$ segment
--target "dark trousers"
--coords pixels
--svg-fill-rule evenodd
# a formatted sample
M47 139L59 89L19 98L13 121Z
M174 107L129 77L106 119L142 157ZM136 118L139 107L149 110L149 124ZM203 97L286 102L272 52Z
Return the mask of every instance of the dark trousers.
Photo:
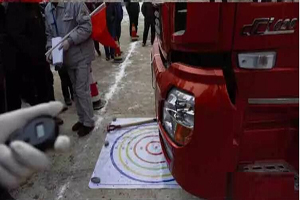
M118 42L120 41L121 33L121 22L118 22L116 25L116 35Z
M130 24L129 29L130 36L131 36L132 26L133 23L136 29L136 33L138 30L138 15L134 15L134 16L129 15Z
M99 56L100 55L101 55L99 42L94 40L94 45L95 49Z
M154 23L148 22L145 20L143 37L143 44L147 44L146 43L148 36L149 29L151 26L151 44L153 44L155 37L155 27Z
M62 67L62 68L58 70L59 75L61 80L61 87L64 98L65 101L70 99L74 99L73 94L73 90L71 81L67 71L66 67Z
M49 64L45 62L46 63L43 63L28 67L30 69L28 72L24 72L22 76L23 77L22 82L23 82L23 86L21 96L26 102L33 106L41 103L45 103L50 101L54 101L54 93L53 82L54 84L53 76L52 72L51 72Z
M111 47L105 46L104 46L106 57L107 58L112 58L113 60L114 57L115 49Z
M109 32L111 36L115 39L116 35L116 24L118 24L114 21L113 21L109 23L108 22L107 27ZM112 58L112 59L114 58L115 50L116 49L106 46L104 46L106 57L107 58Z
M7 111L17 110L21 108L21 99L23 99L28 103L33 106L34 105L51 101L55 101L54 100L53 76L49 66L50 65L36 65L31 68L26 72L18 70L7 72L5 76L6 82L6 93Z
M53 88L54 81L52 72L49 65L47 64L44 66L36 66L39 67L44 67L44 69L39 72L38 70L35 70L35 74L34 75L35 79L34 83L37 91L37 100L36 104L30 104L32 105L41 104L39 103L44 103L55 100L54 93L54 86ZM42 75L39 73L44 73L44 76L40 76Z
M48 79L48 89L49 87L48 96L48 101L55 101L54 88L54 80L52 72L50 69L50 67L47 73Z

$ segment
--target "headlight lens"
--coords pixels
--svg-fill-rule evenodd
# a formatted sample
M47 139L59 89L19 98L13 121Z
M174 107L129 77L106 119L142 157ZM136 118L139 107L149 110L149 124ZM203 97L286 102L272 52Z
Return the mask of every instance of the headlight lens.
M182 145L186 144L189 140L194 126L194 110L195 98L191 95L174 88L169 93L167 99L164 104L163 113L163 125L166 131L173 140L178 144Z

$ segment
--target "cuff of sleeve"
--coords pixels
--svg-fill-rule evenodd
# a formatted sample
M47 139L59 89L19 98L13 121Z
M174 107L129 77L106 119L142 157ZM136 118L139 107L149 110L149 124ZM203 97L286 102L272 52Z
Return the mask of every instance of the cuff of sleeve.
M51 46L47 46L46 48L46 52L47 51L52 48Z
M68 37L67 41L68 41L70 45L71 47L74 43L74 42L71 37Z

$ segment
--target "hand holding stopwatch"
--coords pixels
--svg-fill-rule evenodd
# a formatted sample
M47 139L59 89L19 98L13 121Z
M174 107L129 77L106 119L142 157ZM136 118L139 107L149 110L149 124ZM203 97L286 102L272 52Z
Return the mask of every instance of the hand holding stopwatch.
M0 184L1 186L9 189L17 187L25 181L35 172L44 170L50 167L50 161L47 156L43 151L49 149L62 152L68 150L70 145L70 139L66 136L58 136L58 127L55 123L54 118L64 110L63 104L59 102L50 102L27 108L21 109L3 114L0 115Z
M11 134L6 142L7 146L8 145L13 141L19 140L27 143L42 151L46 151L45 150L54 148L54 144L59 133L59 128L52 116L41 116L35 118L27 123L26 125L19 129L15 131Z

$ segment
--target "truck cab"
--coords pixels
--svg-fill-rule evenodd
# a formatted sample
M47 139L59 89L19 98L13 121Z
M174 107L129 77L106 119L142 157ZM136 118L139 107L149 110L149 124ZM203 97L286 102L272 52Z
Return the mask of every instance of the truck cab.
M153 86L155 90L155 100L156 116L158 120L161 144L171 173L182 188L196 196L206 199L221 199L228 198L240 200L267 199L298 199L299 191L298 182L299 160L299 21L299 3L281 3L166 3L158 4L155 12L156 38L151 53L151 67L153 74Z

